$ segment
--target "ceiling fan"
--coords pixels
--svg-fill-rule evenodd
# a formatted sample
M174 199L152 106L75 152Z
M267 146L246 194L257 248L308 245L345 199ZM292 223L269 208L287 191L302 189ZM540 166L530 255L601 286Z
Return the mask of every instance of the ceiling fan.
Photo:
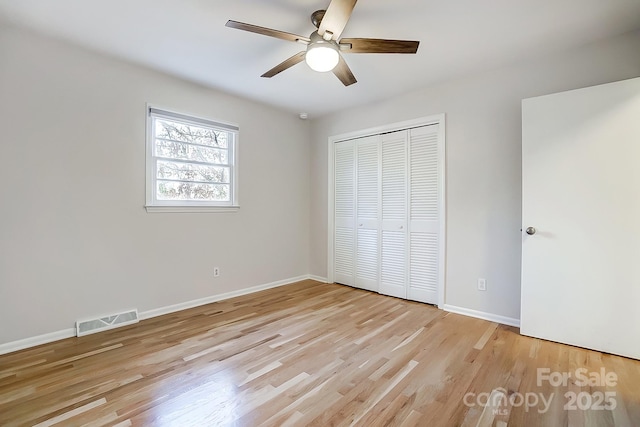
M345 86L358 82L340 53L383 53L416 54L420 41L395 40L362 38L340 38L355 6L357 0L332 0L326 10L315 11L311 16L311 21L317 29L309 37L305 37L277 30L231 20L226 23L227 27L233 28L304 44L307 48L289 58L265 73L261 77L270 78L291 67L305 60L313 70L321 72L332 71Z

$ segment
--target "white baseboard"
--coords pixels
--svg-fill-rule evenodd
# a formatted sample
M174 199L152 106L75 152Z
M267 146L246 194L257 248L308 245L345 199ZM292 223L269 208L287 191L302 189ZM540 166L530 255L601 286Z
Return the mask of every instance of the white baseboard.
M306 275L300 276L273 282L244 289L216 295L172 305L139 313L139 319L142 320L191 308L223 300L285 285L301 281L310 279L322 281L314 276ZM0 345L0 355L5 354L48 343L76 336L76 328L70 328L37 336L1 344Z
M493 322L507 325L516 327L520 328L520 319L503 316L485 312L475 310L451 305L446 304L439 307L446 311L454 313L486 320Z
M226 293L211 296L142 312L139 315L140 320L148 319L154 317L196 307L214 302L249 294L290 284L305 280L312 280L324 283L328 282L327 278L313 275L304 275ZM0 344L0 355L9 353L44 344L76 336L76 332L75 328L71 328L11 342ZM439 308L447 311L511 326L520 327L520 319L512 318L446 304Z
M76 328L71 328L36 336L11 342L0 344L0 355L1 355L48 343L76 336Z
M273 282L239 290L211 296L155 309L146 311L140 313L140 320L147 319L183 310L200 306L219 301L249 294L264 290L271 289L277 287L282 286L309 279L309 274Z

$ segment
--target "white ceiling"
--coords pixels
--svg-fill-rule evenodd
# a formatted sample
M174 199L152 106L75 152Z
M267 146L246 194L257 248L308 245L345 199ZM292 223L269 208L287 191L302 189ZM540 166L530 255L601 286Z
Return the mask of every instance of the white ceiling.
M451 78L566 49L640 28L640 0L360 0L342 36L421 40L418 55L344 55L359 83L345 88L332 73L315 73L302 63L270 79L259 78L262 73L305 47L298 44L225 27L226 20L231 19L307 36L314 30L309 17L314 10L327 8L328 0L0 0L0 19L31 28L39 32L215 88L280 107L295 113L306 111L312 117L345 108L372 102Z

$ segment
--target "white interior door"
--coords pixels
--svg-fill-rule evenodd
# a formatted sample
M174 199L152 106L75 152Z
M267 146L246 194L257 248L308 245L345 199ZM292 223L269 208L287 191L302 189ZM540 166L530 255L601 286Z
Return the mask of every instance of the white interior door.
M521 333L532 336L640 359L640 186L640 78L530 99L523 100L523 230L531 226L530 235L523 231Z

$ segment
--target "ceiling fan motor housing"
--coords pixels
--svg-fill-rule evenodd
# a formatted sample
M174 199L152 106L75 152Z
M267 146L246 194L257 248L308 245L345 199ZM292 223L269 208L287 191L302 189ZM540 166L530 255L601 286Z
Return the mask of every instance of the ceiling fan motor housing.
M326 10L318 10L314 12L313 12L311 16L311 21L313 25L317 28L319 28L322 20L326 12Z

